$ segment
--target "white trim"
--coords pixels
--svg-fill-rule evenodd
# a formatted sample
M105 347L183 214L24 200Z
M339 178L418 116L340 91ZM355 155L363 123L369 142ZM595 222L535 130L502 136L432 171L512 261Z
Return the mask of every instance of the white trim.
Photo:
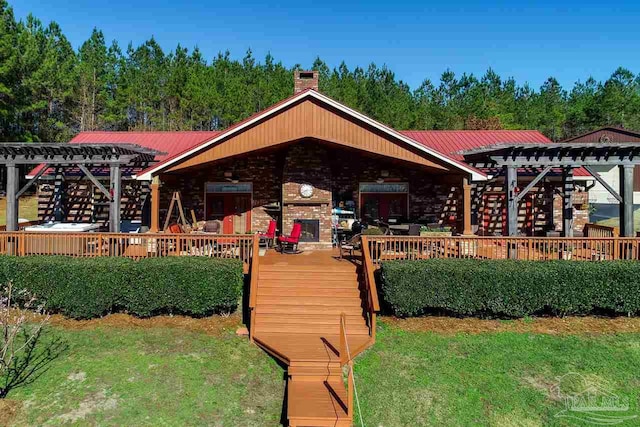
M238 126L226 132L223 132L214 138L199 145L166 162L159 164L155 167L141 175L136 177L136 179L150 181L153 175L190 156L197 153L222 140L241 131L246 128L267 117L273 115L295 103L307 97L314 98L323 102L366 123L367 124L392 136L415 148L459 169L470 174L472 181L483 181L487 180L487 176L481 172L462 163L452 159L442 153L421 144L395 130L384 125L368 117L325 96L314 90L310 90L301 93L278 106L269 110Z

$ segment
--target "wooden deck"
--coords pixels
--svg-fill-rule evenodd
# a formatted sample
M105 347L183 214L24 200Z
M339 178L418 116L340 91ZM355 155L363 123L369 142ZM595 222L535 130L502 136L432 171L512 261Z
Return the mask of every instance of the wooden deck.
M366 291L361 284L359 266L347 260L339 261L334 251L322 251L304 252L298 255L282 255L270 250L265 257L261 257L257 275L256 296L252 322L252 338L258 345L288 366L287 418L290 426L351 426L354 414L349 412L349 392L345 386L342 370L346 357L340 350L348 343L350 359L374 343L367 319ZM341 343L341 318L343 314L346 336L346 343Z

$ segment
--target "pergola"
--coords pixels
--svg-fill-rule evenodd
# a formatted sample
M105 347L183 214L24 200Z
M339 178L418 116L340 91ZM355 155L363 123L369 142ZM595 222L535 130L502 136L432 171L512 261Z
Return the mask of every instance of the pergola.
M573 237L573 171L577 168L585 168L620 204L620 217L621 235L629 237L634 236L633 209L633 178L634 166L640 165L640 142L612 143L569 143L533 144L502 144L484 147L464 152L466 162L478 168L498 170L505 178L507 209L507 229L510 236L517 235L518 202L542 179L552 170L562 170L563 223L563 233L565 237ZM618 166L620 171L620 190L616 191L592 168L595 166ZM518 170L531 169L536 170L537 174L527 186L518 191Z
M120 232L121 188L121 168L135 162L148 162L153 161L158 152L137 145L116 143L112 144L87 144L10 142L0 144L0 164L5 165L7 174L6 197L6 231L14 231L18 230L18 209L19 197L36 182L50 167L63 168L76 167L109 199L109 229L113 232ZM19 165L42 165L38 172L20 189ZM108 167L110 172L109 190L92 174L89 168L93 166Z

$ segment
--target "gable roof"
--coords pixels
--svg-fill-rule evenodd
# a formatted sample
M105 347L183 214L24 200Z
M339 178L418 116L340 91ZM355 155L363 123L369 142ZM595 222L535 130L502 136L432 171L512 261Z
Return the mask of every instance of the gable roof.
M486 180L487 176L479 170L463 162L415 140L352 109L314 90L310 89L298 93L270 107L227 129L221 133L159 163L141 172L137 178L141 180L150 180L152 176L206 149L251 126L276 114L291 105L306 99L312 99L338 110L356 120L374 128L379 131L412 147L458 169L471 174L472 180Z
M608 142L640 142L640 132L638 132L618 127L610 126L605 126L564 140L561 142L601 142L600 138L605 135L609 138Z

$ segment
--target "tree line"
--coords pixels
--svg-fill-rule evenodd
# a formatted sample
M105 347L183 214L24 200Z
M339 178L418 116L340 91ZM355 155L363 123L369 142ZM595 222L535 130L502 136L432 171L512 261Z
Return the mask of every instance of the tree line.
M17 21L7 0L0 0L0 141L67 141L80 131L103 130L217 130L239 121L293 94L293 70L307 68L319 70L321 92L396 129L538 129L553 140L559 140L605 125L640 129L640 75L619 67L604 83L591 78L575 83L570 90L563 88L555 78L549 77L539 89L500 76L490 69L481 78L470 74L457 75L451 70L444 71L438 82L426 80L414 91L385 66L372 65L350 69L344 62L334 69L318 58L308 67L286 67L269 54L260 62L249 50L242 60L233 59L228 50L207 61L197 47L190 50L180 45L166 53L153 38L136 47L130 44L123 50L116 41L107 43L102 32L97 28L76 52L55 21L46 25L32 15Z

